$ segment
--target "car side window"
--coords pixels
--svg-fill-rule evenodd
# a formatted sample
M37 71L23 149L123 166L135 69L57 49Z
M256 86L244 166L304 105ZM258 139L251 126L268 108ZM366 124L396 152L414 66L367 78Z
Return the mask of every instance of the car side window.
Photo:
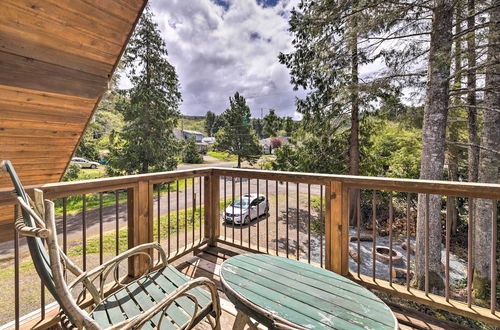
M259 203L259 199L255 199L251 202L251 206L255 206Z
M265 201L265 197L261 196L261 198L260 196L258 200L259 204Z

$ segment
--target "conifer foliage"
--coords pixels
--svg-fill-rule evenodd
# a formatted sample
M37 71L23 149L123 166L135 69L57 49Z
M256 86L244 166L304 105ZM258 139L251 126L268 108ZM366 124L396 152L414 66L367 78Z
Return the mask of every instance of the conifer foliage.
M173 135L173 130L176 126L179 115L179 105L181 101L178 78L175 69L167 59L167 50L159 29L150 10L147 6L137 26L126 50L123 60L127 75L133 87L125 92L129 98L121 104L120 109L124 116L125 126L111 152L110 164L114 168L127 173L145 173L154 171L171 170L175 168L177 164L176 156L180 148Z

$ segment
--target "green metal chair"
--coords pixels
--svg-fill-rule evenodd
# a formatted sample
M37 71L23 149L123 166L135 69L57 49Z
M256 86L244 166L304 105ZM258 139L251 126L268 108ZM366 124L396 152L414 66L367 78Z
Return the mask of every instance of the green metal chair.
M83 271L66 256L58 245L53 202L43 199L43 191L35 189L34 202L25 191L10 161L6 160L0 163L0 171L8 172L13 182L15 194L22 211L15 219L15 227L20 236L26 236L29 249L37 272L43 282L60 306L61 325L66 328L105 329L190 329L206 318L214 329L220 329L220 302L215 284L207 278L190 279L168 264L166 254L158 243L144 244L133 248L119 255L90 271ZM122 261L133 256L144 256L149 262L149 268L145 275L129 283L123 283L117 276L117 269ZM67 285L64 274L66 270L77 276L74 281ZM157 264L153 265L152 256L147 252L156 249L160 257ZM86 312L81 306L84 301L91 305ZM89 293L91 299L85 300L85 291ZM112 273L111 286L107 280Z

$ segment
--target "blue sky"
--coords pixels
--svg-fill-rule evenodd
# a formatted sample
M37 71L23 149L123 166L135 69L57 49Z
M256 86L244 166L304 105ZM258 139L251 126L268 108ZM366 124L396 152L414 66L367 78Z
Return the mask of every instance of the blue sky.
M228 98L238 91L247 99L254 116L260 116L262 107L265 115L269 108L275 108L280 115L295 116L295 97L304 95L301 91L293 91L288 71L285 66L279 63L277 57L280 51L285 52L292 50L291 37L287 30L290 10L297 5L298 0L175 0L167 1L151 0L150 3L167 45L169 60L176 68L180 80L183 99L181 113L191 115L203 115L209 110L219 113L225 110L229 103ZM122 81L122 88L130 84L126 81Z

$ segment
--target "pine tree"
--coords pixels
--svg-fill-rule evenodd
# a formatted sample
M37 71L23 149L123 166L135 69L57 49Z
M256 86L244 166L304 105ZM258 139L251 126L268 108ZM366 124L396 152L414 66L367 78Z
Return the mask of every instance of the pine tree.
M220 151L227 152L237 156L238 161L237 166L241 167L242 160L247 160L251 163L255 162L260 156L262 152L257 136L251 125L251 113L244 97L237 92L234 96L229 98L230 106L221 116L223 120L223 126L216 135L216 143L215 148Z
M203 163L203 157L199 151L196 145L196 141L195 136L191 137L186 141L185 141L183 153L183 161L186 163L195 164L199 164Z
M274 109L269 109L269 113L263 118L263 130L264 134L268 137L276 137L281 127L280 123L281 123L280 119L276 114Z
M208 136L212 137L216 132L213 131L215 123L217 119L217 118L216 114L211 111L207 111L205 118L205 132L206 132Z
M126 125L119 135L119 140L113 149L110 165L119 170L128 173L146 173L151 171L172 170L178 165L175 156L178 151L178 145L173 136L173 130L176 126L179 115L178 107L181 101L181 95L179 91L179 84L175 69L167 60L167 50L158 27L148 6L142 16L130 41L124 56L124 64L133 87L127 91L128 101L120 105Z

